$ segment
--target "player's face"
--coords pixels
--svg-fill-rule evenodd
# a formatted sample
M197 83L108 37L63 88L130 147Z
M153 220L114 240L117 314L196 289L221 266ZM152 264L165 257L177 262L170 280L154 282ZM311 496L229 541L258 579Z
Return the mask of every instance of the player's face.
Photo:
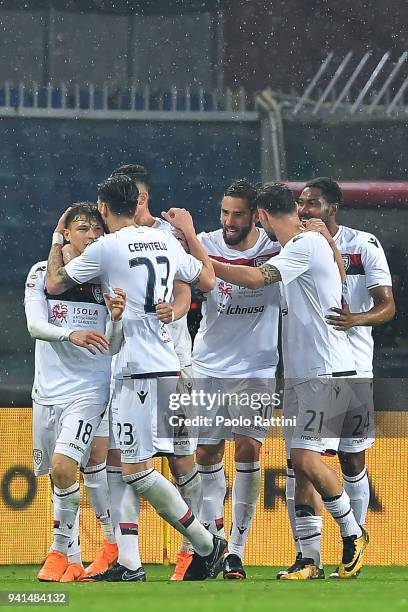
M226 244L232 246L237 245L245 239L253 228L257 220L257 213L253 212L249 209L247 200L243 198L237 198L229 196L225 196L222 200L221 205L221 217L220 219L223 233L223 237Z
M80 215L72 221L69 228L65 230L65 239L70 242L72 248L78 255L82 253L88 245L104 234L104 229L101 223L96 219L87 217L83 215Z
M298 213L301 220L306 221L312 218L317 218L322 220L327 224L330 214L330 210L332 207L326 200L322 194L321 189L314 187L309 187L304 189L298 199Z

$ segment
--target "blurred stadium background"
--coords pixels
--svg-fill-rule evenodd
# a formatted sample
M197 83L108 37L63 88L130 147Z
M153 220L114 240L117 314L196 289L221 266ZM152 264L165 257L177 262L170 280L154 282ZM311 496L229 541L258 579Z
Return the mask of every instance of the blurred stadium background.
M0 280L2 288L0 296L0 406L30 406L30 389L33 373L33 344L26 330L22 300L24 279L32 263L47 256L51 231L60 212L73 201L95 199L95 185L121 163L142 163L148 168L152 181L151 205L154 215L173 204L190 209L200 231L218 227L218 207L223 188L235 178L246 177L254 181L280 179L300 184L313 176L328 175L347 183L345 205L339 219L350 226L374 232L384 245L393 275L398 314L393 322L376 331L376 376L403 379L408 369L407 313L408 309L406 230L408 223L408 158L407 136L408 100L408 8L405 0L393 0L391 20L389 4L347 1L326 3L321 0L279 0L240 2L232 0L109 1L105 0L3 0L0 7ZM8 508L4 485L5 462L1 464L2 502ZM383 393L381 410L397 408ZM11 445L0 452L14 466L18 458L10 460ZM191 312L192 330L197 324L199 308ZM9 519L14 523L18 503ZM390 556L377 562L394 562Z

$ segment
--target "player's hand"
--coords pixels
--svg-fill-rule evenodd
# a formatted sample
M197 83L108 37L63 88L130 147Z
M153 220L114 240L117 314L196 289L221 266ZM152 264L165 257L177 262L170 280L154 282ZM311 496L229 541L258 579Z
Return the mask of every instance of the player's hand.
M321 233L330 243L333 239L325 223L321 219L313 218L306 221L303 225L301 229L306 232L307 231L313 231Z
M71 259L75 258L76 255L74 250L71 244L67 242L62 248L62 252L63 262L65 266Z
M68 207L64 212L59 219L55 229L53 233L58 233L63 234L63 233L66 228L66 218L72 207Z
M335 330L344 332L353 327L359 324L359 313L351 313L349 306L346 301L342 297L342 308L331 308L330 310L336 313L339 316L331 315L326 315L326 322L333 327Z
M122 317L125 309L126 303L126 294L123 289L118 288L113 289L114 295L112 295L109 293L105 293L104 296L107 307L111 314L112 321L119 321Z
M162 323L167 324L174 322L174 314L173 307L170 303L164 302L159 302L156 306L156 313L159 319Z
M170 208L169 211L161 213L164 219L169 222L172 226L181 231L184 235L188 235L192 231L194 231L193 219L190 213L186 209L174 208Z
M191 253L190 252L187 241L185 237L183 232L181 230L174 228L173 230L173 234L178 241L180 242L184 249L187 253Z
M78 346L87 349L91 354L96 355L98 351L103 354L107 352L109 348L109 344L108 340L105 335L99 332L95 331L73 331L69 337L69 341L76 346Z

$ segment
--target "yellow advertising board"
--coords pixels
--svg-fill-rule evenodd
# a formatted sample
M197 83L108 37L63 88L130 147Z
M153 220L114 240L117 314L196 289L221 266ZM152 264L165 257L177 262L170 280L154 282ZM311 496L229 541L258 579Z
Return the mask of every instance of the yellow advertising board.
M1 435L0 460L0 564L36 564L42 561L52 539L52 517L51 490L48 477L35 478L32 467L31 414L30 408L0 408L0 429ZM367 554L367 563L375 565L408 564L407 500L408 496L408 436L401 434L408 431L408 413L384 412L377 414L377 433L386 432L387 436L381 435L368 455L368 465L372 489L371 503L367 521L370 543ZM294 560L294 552L284 499L285 479L285 455L281 432L277 431L265 441L262 453L262 476L261 493L255 518L246 549L245 563L249 565L265 565L286 566ZM163 563L163 552L167 551L170 561L174 562L180 538L173 528L163 529L163 522L148 505L143 503L139 528L142 559L144 563ZM92 559L101 542L101 533L82 486L81 513L81 543L84 561ZM324 515L323 560L329 564L338 564L341 554L341 544L337 526L329 515ZM231 522L231 487L234 475L233 446L228 444L225 461L228 486L225 514L227 533ZM330 465L337 470L337 458L329 458ZM155 467L161 468L158 459Z

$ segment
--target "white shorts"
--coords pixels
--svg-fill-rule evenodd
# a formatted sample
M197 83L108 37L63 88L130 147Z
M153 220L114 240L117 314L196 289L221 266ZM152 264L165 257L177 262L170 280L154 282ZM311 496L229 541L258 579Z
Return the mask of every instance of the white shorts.
M53 453L59 453L73 459L79 464L85 466L88 460L92 442L106 408L106 404L92 404L89 398L79 398L62 405L44 405L33 402L33 451L34 473L38 476L50 473Z
M95 433L95 437L109 437L109 403L105 411L102 419Z
M284 399L284 415L285 419L296 417L296 423L293 427L285 426L285 438L287 453L292 448L302 448L322 453L327 451L334 453L340 450L344 452L358 452L370 447L374 440L372 430L373 422L372 390L371 401L367 401L371 385L366 379L334 378L321 378L310 380L285 388Z
M183 416L187 418L192 416L191 411L182 407L174 414L179 418L182 423L180 426L174 427L174 440L173 438L174 454L177 456L189 456L194 454L197 448L198 438L197 439L198 432L197 428L187 427L183 421ZM190 394L194 386L193 371L191 366L187 366L182 369L177 382L176 393L179 394Z
M254 415L267 419L272 418L273 405L267 401L259 403L259 398L272 398L276 391L275 367L254 372L242 377L223 379L208 376L195 372L195 379L196 387L213 397L220 397L220 402L216 402L213 408L205 413L205 409L200 413L207 418L207 422L200 426L198 443L212 445L217 444L223 440L233 441L237 435L249 437L262 443L267 435L268 427L261 424L253 424Z
M122 380L114 380L112 385L112 389L110 399L108 404L109 432L109 450L119 450L120 448L119 440L118 435L118 407L119 395L122 385Z
M115 437L119 445L122 463L137 463L145 461L157 455L174 454L173 439L174 432L169 423L169 395L175 392L178 377L165 377L150 379L127 379L116 381L115 390L117 397L117 414L112 410L112 418L116 419L116 430Z
M348 380L352 390L352 400L346 415L338 447L339 452L351 453L360 452L368 449L373 446L375 439L375 419L373 395L373 379L361 378L353 378Z

